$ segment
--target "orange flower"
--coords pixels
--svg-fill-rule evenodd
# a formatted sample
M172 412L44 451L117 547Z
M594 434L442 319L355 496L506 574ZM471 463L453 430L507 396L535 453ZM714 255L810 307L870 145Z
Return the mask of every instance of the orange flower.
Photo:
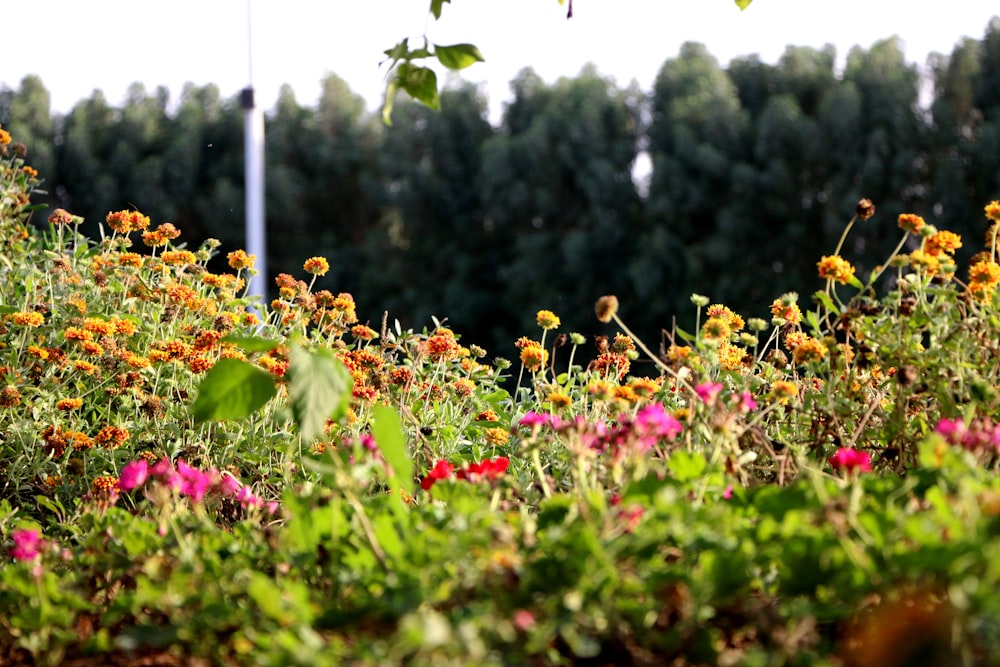
M64 398L56 402L56 409L65 411L69 411L79 409L82 405L84 401L80 398Z
M106 218L106 223L115 231L119 233L126 234L147 228L150 223L150 218L137 211L131 211L124 210L115 212L109 212Z
M828 348L820 341L814 338L807 337L807 339L793 349L793 359L796 364L799 364L822 360L828 353Z
M702 336L709 341L720 341L727 340L731 332L729 325L722 317L709 317L702 326Z
M330 267L327 259L317 256L306 260L303 265L303 270L308 273L313 275L320 276L324 275L328 272Z
M193 264L197 263L197 257L193 252L186 250L175 250L171 251L164 251L161 255L161 259L165 265L178 265Z
M44 322L44 316L40 313L33 311L19 311L11 314L11 319L16 326L36 327L41 326Z
M247 253L243 250L237 250L232 252L228 253L227 258L230 267L236 270L242 270L252 268L256 260L256 255Z
M120 448L130 436L129 431L124 428L110 425L106 425L100 429L94 439L96 443L106 449L113 450Z
M819 275L823 279L836 281L841 284L848 284L855 275L855 268L847 261L838 255L834 256L823 256L817 264Z
M918 234L925 225L926 223L922 217L911 213L899 214L898 221L898 226L903 229L911 233Z
M946 230L937 232L926 239L924 245L924 250L930 255L937 257L943 253L952 254L958 249L962 247L961 237L957 234Z
M522 364L526 370L533 372L540 370L547 362L548 356L548 352L539 345L529 345L522 348L520 358Z

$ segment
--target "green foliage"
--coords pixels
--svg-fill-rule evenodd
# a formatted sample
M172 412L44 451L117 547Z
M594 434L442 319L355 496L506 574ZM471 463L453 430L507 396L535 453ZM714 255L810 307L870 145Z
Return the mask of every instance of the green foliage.
M243 419L260 409L276 395L274 381L268 373L247 362L236 359L222 359L211 368L199 384L197 396L192 406L192 414L197 421L235 419Z
M330 350L322 348L310 350L294 343L289 350L288 392L293 416L303 438L310 441L320 437L328 420L338 421L344 417L348 408L351 394L352 380L349 372Z

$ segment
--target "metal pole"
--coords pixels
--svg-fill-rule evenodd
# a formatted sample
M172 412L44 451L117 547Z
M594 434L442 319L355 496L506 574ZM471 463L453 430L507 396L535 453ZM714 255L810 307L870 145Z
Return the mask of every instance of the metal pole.
M250 79L249 85L241 91L241 106L244 112L246 249L249 254L256 255L255 267L259 273L256 279L250 277L247 292L251 298L255 296L259 298L258 304L254 309L260 314L261 306L266 305L268 276L267 269L267 251L266 247L264 166L265 130L263 111L257 107L252 82L252 59L250 17L250 0L247 1L248 42L248 75Z

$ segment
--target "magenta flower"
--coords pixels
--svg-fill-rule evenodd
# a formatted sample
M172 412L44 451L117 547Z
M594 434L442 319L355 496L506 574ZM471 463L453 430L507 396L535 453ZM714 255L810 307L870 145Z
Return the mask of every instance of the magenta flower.
M695 391L698 396L704 403L711 403L721 391L724 385L722 383L706 381L696 386Z
M840 448L830 457L829 462L834 469L838 471L844 471L848 474L853 474L859 472L869 472L872 470L871 465L871 458L869 453L860 451L852 448Z
M119 487L122 491L130 491L135 488L142 486L149 476L149 468L147 460L139 459L128 463L122 467L118 483Z
M218 484L218 489L222 496L227 497L231 497L235 496L242 486L240 482L233 476L229 474L224 474Z
M203 472L196 469L187 464L182 460L177 460L177 473L181 480L180 489L181 494L189 497L195 502L200 502L204 497L210 488L214 485L217 474L215 471Z
M747 413L756 409L757 405L749 391L744 391L739 396L737 403L737 409L741 412Z
M263 505L263 501L254 494L249 486L242 486L236 494L236 499L244 508L260 506Z
M14 545L10 550L10 554L15 560L24 561L28 561L33 560L41 555L41 548L43 543L40 531L32 529L18 529L12 532L12 538Z
M672 414L668 413L662 404L656 403L643 407L636 413L633 424L634 431L641 437L665 438L672 441L683 430L683 426Z
M543 414L533 411L529 411L523 416L519 422L519 426L526 426L532 428L541 427L550 424L552 419L551 415Z

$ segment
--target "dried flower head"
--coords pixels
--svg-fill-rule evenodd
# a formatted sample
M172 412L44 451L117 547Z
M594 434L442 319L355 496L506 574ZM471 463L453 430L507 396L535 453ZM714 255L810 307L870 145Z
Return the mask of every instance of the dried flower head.
M856 205L856 214L859 219L864 220L870 219L876 213L876 207L870 199L866 198L862 198Z
M599 321L603 323L610 322L617 312L619 304L617 297L613 295L606 295L599 298L595 305L595 313Z

